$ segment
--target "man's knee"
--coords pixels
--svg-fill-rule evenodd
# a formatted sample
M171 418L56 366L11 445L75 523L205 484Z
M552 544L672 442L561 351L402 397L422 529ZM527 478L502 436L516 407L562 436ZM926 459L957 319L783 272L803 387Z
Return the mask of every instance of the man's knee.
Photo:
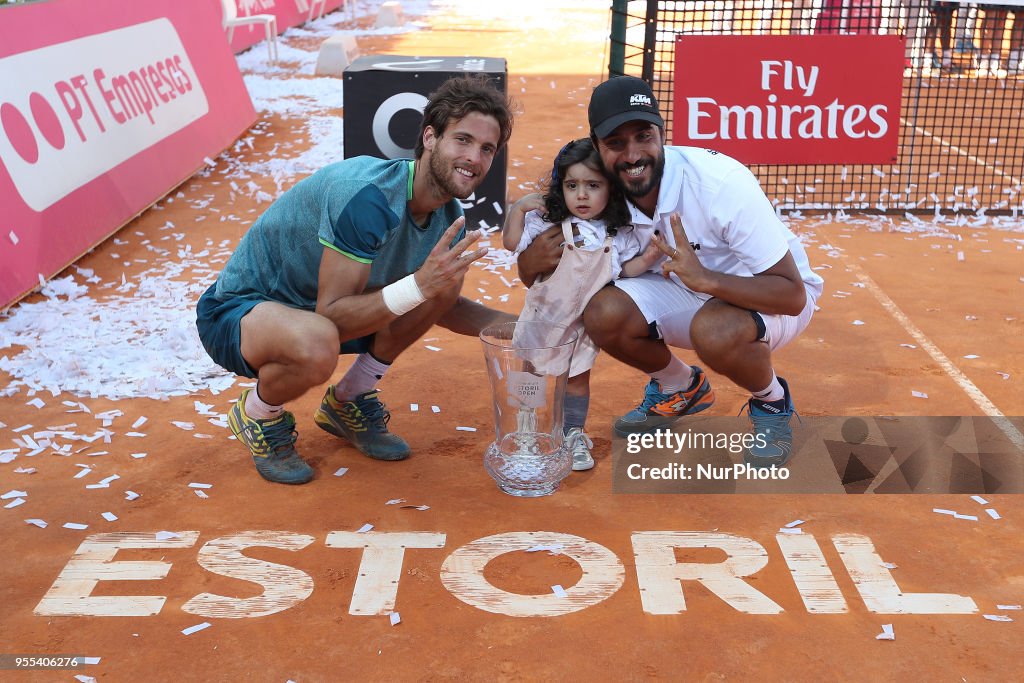
M632 313L636 308L631 299L622 291L614 287L605 287L595 294L585 308L583 315L584 328L593 341L600 346L604 342L623 330Z
M690 328L690 335L694 349L702 358L710 355L719 354L756 340L757 328L753 318L748 310L734 306L717 299L712 299L703 305L693 318Z
M292 355L294 364L300 366L312 384L322 384L330 379L337 365L340 347L340 340L336 326L330 320L318 316L319 320L304 326L302 330L292 337L290 355Z

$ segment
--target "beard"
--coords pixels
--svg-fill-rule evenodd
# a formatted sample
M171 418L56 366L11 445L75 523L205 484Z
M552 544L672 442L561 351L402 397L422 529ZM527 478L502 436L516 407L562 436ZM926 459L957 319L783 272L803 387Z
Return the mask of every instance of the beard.
M662 148L655 160L649 157L640 160L635 164L619 164L615 167L614 182L627 198L636 199L647 195L658 186L662 178L665 164L665 156ZM632 181L623 178L622 174L626 169L640 165L646 165L652 169L649 179Z
M476 188L475 184L467 191L455 185L451 176L454 172L454 164L449 157L444 156L436 149L431 153L428 168L428 180L434 194L437 198L450 197L465 199L472 195Z

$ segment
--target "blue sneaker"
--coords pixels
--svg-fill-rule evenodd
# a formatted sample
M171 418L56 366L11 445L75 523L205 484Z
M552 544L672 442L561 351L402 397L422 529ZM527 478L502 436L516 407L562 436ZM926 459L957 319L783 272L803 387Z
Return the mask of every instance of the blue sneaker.
M296 485L306 483L314 478L315 472L298 454L294 446L297 436L294 417L290 412L284 411L276 418L264 420L251 418L244 412L244 404L251 389L246 389L228 413L228 424L231 431L249 450L258 473L265 479L271 482Z
M360 451L373 459L389 461L403 460L410 455L410 449L407 443L399 436L389 431L387 425L390 419L390 414L378 397L378 393L375 389L343 402L335 399L333 385L328 387L320 407L313 417L317 425L331 434L347 439Z
M754 467L766 467L783 466L788 462L792 451L792 431L790 424L791 417L796 414L787 382L782 377L777 378L784 389L784 407L780 409L771 402L766 402L751 398L747 405L747 412L752 424L755 442L745 453L744 459L747 464Z
M703 370L697 366L692 366L694 378L688 390L669 393L661 392L657 382L651 378L645 389L644 399L637 407L617 420L614 425L614 431L622 437L634 433L645 433L660 428L669 426L683 416L700 412L712 406L715 400L715 395Z

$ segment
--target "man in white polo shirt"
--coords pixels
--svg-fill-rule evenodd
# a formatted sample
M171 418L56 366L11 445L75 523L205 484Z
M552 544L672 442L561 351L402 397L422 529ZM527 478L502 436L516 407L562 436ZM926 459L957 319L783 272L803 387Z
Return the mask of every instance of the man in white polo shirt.
M664 146L664 123L651 88L641 79L620 76L598 85L588 106L591 133L606 170L628 198L633 221L642 233L657 230L670 257L639 277L620 279L594 296L584 312L585 329L602 350L651 376L642 403L614 423L620 436L667 427L681 417L707 409L714 401L714 394L702 368L685 364L670 352L669 346L695 350L703 363L752 393L746 407L758 439L745 458L752 465L769 467L785 464L790 455L792 438L789 422L795 409L789 387L772 369L771 353L800 335L811 319L824 282L811 268L799 239L780 221L753 174L738 161L710 149ZM551 268L558 255L557 236L535 240L536 248L520 256L520 274L525 283Z

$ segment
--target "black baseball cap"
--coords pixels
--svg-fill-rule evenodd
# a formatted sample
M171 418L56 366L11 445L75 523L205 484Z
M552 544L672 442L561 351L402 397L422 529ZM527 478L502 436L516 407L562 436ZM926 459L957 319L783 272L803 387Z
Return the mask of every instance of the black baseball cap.
M589 104L588 115L591 132L599 138L606 137L619 126L629 121L638 120L651 122L663 128L665 123L658 109L658 103L650 86L642 79L630 76L618 76L599 84L593 91Z

